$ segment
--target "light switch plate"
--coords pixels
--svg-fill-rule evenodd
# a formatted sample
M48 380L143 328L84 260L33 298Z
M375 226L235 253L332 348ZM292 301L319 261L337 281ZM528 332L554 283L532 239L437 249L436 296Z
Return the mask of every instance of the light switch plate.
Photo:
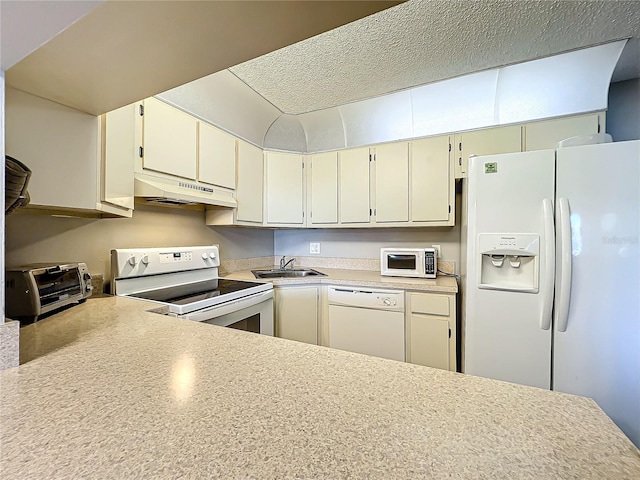
M319 255L320 253L320 243L318 242L311 242L309 245L309 253L312 254Z
M433 247L436 251L436 258L440 258L441 256L441 245L439 245L435 244L437 245L432 245L432 249Z

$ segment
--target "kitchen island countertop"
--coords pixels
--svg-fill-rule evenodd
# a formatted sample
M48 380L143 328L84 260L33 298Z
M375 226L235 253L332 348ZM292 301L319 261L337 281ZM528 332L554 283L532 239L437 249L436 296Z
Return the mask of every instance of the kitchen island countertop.
M3 480L57 478L261 478L367 478L560 479L565 478L640 479L640 453L593 401L588 399L182 320L146 312L152 305L138 300L116 297L95 298L21 330L22 365L0 372L0 434L1 446L0 475Z
M313 276L298 278L275 278L262 281L270 281L275 286L281 286L301 284L315 284L363 286L373 288L384 288L446 293L458 293L458 284L453 276L438 275L436 279L381 276L379 271L313 267L313 269L325 274L327 276ZM240 280L258 281L250 269L226 274L225 278ZM264 266L254 270L273 269L275 266Z

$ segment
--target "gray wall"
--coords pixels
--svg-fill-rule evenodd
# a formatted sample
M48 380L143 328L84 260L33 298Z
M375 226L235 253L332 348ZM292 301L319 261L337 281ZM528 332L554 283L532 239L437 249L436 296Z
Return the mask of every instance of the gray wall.
M73 262L84 261L92 274L103 274L106 282L110 274L110 250L114 248L185 246L219 244L221 260L273 255L274 246L273 231L255 229L205 226L205 212L183 209L137 204L132 218L97 219L79 218L63 218L31 213L27 210L10 215L6 221L6 265L11 266L39 262Z
M607 122L607 132L611 134L614 141L636 140L640 139L640 79L635 79L614 83L610 85L608 101Z
M275 255L300 256L309 256L309 242L321 242L321 257L354 258L377 259L380 255L380 248L389 246L406 247L430 246L434 244L440 244L442 248L442 260L459 262L459 227L435 227L433 228L389 228L367 229L327 229L305 230L279 230L275 232Z
M309 256L309 242L321 242L321 257L378 259L380 255L380 247L426 247L436 244L441 245L442 260L456 262L456 271L459 271L460 257L460 241L461 195L456 195L456 227L402 228L350 229L324 229L276 230L274 238L274 255L279 256Z

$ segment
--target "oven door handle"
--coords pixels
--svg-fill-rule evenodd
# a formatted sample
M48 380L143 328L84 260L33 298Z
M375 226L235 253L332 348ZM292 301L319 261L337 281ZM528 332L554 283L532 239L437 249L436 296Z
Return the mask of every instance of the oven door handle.
M273 290L269 290L267 291L261 292L245 297L210 307L183 315L178 315L178 317L200 322L208 320L244 309L258 304L273 298Z

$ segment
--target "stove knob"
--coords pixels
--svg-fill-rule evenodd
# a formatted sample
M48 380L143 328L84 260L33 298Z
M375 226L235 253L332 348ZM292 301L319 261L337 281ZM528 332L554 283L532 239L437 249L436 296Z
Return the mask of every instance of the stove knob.
M207 260L208 258L208 256L206 252L203 252L201 255L201 256L203 260Z
M215 252L211 252L210 251L209 256L211 259L215 259L216 255L215 256Z
M149 258L146 254L142 256L141 261L144 265L148 265L149 261Z
M135 266L137 262L137 260L135 256L133 255L129 257L128 262L131 266Z

